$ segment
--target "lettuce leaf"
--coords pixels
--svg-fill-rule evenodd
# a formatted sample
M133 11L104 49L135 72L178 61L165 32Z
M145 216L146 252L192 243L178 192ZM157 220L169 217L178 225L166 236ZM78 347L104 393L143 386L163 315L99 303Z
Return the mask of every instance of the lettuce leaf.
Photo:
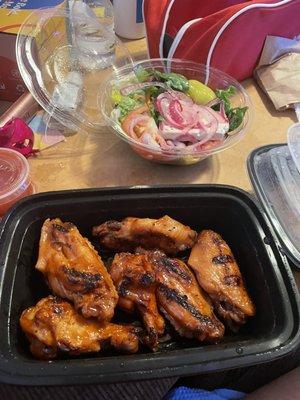
M144 92L142 91L137 91L129 95L125 96L123 96L119 90L115 89L113 89L111 93L111 98L113 102L116 107L120 112L120 120L121 120L130 112L144 104L145 100Z
M226 89L222 90L216 90L216 96L223 101L226 115L229 121L229 132L234 130L240 126L244 118L245 113L248 109L248 107L240 107L232 108L230 100L230 97L236 93L236 89L234 86L230 86Z
M122 118L126 116L127 114L140 106L140 103L136 100L132 98L129 96L122 96L122 98L117 107L120 111L120 117Z
M238 107L231 110L231 115L229 119L229 131L232 131L239 127L243 121L244 117L245 114L248 109L247 105L246 107Z
M151 78L152 76L147 70L140 66L138 66L135 70L135 74L139 82L145 82Z
M166 83L166 85L175 90L178 90L183 92L187 92L189 88L189 83L187 79L183 75L174 73L163 73L159 71L155 70L153 70L153 74L155 78Z
M162 82L166 83L166 85L175 90L178 90L183 92L187 92L189 88L189 83L187 79L183 75L174 73L164 73L154 69L152 70L147 70L140 66L135 69L135 74L139 82L145 82L153 78Z
M229 86L227 89L223 90L216 89L216 95L219 99L223 100L225 110L227 117L229 112L230 114L231 108L230 97L233 96L236 92L236 90L234 86Z

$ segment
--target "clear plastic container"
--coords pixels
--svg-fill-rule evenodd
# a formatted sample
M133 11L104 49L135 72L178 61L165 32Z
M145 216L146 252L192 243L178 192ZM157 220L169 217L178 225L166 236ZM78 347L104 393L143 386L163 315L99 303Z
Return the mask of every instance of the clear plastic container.
M300 269L300 174L294 162L287 145L268 145L257 149L252 152L248 159L248 169L252 184L259 200L263 206L274 228L281 243L283 250L296 267Z
M249 127L252 117L253 110L250 98L242 85L233 78L218 70L211 68L207 69L205 65L179 59L153 59L136 62L134 68L142 67L146 70L151 70L154 68L163 72L166 71L178 73L183 75L190 79L195 79L205 83L208 74L209 78L207 83L213 90L220 89L224 89L233 86L237 89L235 95L231 97L231 102L234 107L248 107L242 123L238 128L230 133L225 140L219 145L201 152L188 152L176 148L166 151L161 149L155 150L149 144L148 146L128 136L123 130L120 125L112 116L113 104L111 100L111 93L113 88L121 88L129 84L139 83L132 68L132 64L123 67L115 70L103 84L99 93L99 106L107 123L113 128L115 133L123 140L127 142L135 152L148 160L161 163L185 165L193 164L202 160L213 154L218 153L232 146L237 143L242 139Z
M291 126L288 130L287 135L287 141L290 152L296 166L299 172L300 172L300 123L296 123Z
M29 90L38 102L48 113L70 131L84 133L99 133L105 122L98 106L97 99L101 84L114 70L121 66L133 62L126 47L115 36L112 29L111 15L106 15L101 7L102 1L92 1L84 2L75 0L68 9L64 1L59 7L34 11L21 26L16 43L16 55L19 69L22 77ZM107 25L102 21L107 19Z
M29 195L34 192L33 186L30 179L28 162L24 156L14 150L4 148L0 148L0 219L10 207L20 199Z
M290 152L288 146L284 146L272 149L267 153L270 158L271 164L278 181L281 190L286 198L287 204L294 212L298 214L300 220L300 175L294 162Z

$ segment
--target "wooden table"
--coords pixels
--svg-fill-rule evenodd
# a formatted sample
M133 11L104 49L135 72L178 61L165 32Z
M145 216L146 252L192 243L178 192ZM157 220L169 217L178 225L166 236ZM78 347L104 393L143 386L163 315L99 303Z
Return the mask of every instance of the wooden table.
M195 165L182 167L155 164L141 158L131 151L127 144L111 133L108 128L104 128L102 134L98 139L82 137L77 135L68 139L68 143L75 148L75 152L61 154L58 161L55 152L53 157L31 158L30 163L32 178L38 192L66 189L132 185L209 183L234 185L248 191L252 192L252 187L247 174L246 161L249 154L255 148L268 144L286 142L286 133L289 126L296 121L295 113L290 110L278 113L252 79L248 79L242 83L251 97L254 107L254 119L251 127L243 140L232 148L211 157ZM146 58L146 44L144 39L133 41L128 41L126 44L135 58ZM300 272L294 274L300 288ZM109 134L109 141L104 137Z

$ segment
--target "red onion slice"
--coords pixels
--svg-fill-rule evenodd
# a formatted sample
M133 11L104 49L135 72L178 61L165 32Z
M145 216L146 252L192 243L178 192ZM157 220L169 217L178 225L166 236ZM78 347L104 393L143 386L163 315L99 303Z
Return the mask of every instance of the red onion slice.
M199 105L198 110L198 122L197 127L204 130L208 133L213 134L217 131L218 122L215 116L206 109L208 108Z
M181 92L177 91L169 91L170 95L178 100L182 102L186 102L186 103L191 105L195 104L192 99L192 98L185 94Z
M144 132L140 138L139 141L144 144L145 144L150 147L154 149L161 149L161 147L160 145L151 134L152 133L146 132Z
M193 134L185 133L187 134L183 134L176 137L176 141L181 142L185 142L198 143L198 139Z
M178 128L182 129L186 127L190 127L194 126L197 121L197 112L193 106L193 102L180 101L177 97L172 94L168 93L164 93L159 95L156 102L156 107L159 112L166 121L171 125ZM183 98L187 97L185 94Z
M181 125L185 125L185 122L183 114L183 110L181 104L178 100L171 100L169 103L168 107L168 111L170 118L171 119L177 124L183 126Z
M207 111L216 118L219 123L224 123L228 122L228 120L226 116L224 117L221 113L216 111L211 108L204 106Z
M227 122L228 120L227 115L226 115L224 102L222 100L220 108L220 114Z

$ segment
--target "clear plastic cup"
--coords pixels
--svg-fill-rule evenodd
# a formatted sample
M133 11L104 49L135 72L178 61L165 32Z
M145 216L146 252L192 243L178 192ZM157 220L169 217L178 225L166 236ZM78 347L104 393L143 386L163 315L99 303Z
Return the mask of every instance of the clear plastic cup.
M72 39L74 44L78 49L80 53L80 60L82 65L90 68L92 62L99 68L106 68L113 64L114 60L116 40L114 29L114 14L113 7L110 0L73 0L70 9L70 19L74 22L70 24ZM94 56L92 61L92 55Z
M4 148L0 148L0 219L12 205L22 198L34 193L34 189L30 178L28 161L26 159L23 155L14 150Z

